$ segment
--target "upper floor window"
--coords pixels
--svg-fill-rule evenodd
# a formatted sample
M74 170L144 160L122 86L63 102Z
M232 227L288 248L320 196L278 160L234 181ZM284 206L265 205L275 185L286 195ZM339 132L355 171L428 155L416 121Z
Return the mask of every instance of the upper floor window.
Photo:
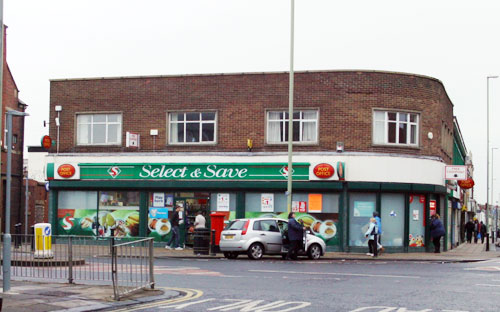
M118 114L81 114L77 115L77 145L121 145L122 119L121 114Z
M378 144L418 146L419 120L419 114L414 113L387 111L374 111L373 128L373 140L374 144Z
M216 112L187 112L183 113L169 113L169 144L185 144L208 143L215 143L216 133Z
M316 143L318 140L318 112L314 110L302 110L293 112L293 142L310 143ZM285 111L267 111L267 143L283 143L288 142L289 113Z

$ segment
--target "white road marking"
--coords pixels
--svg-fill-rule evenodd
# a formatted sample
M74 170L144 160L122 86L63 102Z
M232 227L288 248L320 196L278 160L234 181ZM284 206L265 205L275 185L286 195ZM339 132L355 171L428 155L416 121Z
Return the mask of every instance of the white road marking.
M495 287L500 287L500 285L496 284L476 284L476 286L480 286Z
M214 307L208 308L207 311L228 311L251 312L286 312L301 309L312 304L308 302L288 301L281 300L267 303L263 300L243 299L222 299L222 301L230 302L227 304L219 305ZM174 308L177 310L182 310L187 307L202 304L206 307L207 302L221 301L221 299L207 298L207 299L189 302L175 303L160 307L161 309Z
M396 278L420 279L420 276L406 276L394 275L372 274L350 273L344 273L322 272L308 272L288 271L266 270L249 270L249 272L264 273L276 273L293 274L316 275L335 275L350 276L373 277Z

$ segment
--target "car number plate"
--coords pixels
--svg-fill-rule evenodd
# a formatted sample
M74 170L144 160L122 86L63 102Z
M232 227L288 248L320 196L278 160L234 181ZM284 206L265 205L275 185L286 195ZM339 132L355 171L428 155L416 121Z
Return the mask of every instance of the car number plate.
M234 239L234 236L236 235L225 235L225 237L224 235L225 239L230 240Z

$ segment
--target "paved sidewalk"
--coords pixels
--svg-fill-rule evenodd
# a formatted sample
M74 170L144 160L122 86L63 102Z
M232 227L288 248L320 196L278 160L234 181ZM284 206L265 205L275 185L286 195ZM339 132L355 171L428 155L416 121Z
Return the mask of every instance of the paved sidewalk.
M490 259L500 257L500 247L496 247L490 243L490 251L485 252L486 243L482 244L470 244L464 243L449 251L436 254L429 252L390 253L384 253L375 258L373 258L362 253L332 252L328 252L320 259L327 260L375 260L373 259L388 261L426 261L449 262L468 262L481 261ZM207 258L223 258L222 253L217 253L216 256L204 255L195 255L192 248L188 248L181 250L168 250L164 248L157 247L154 252L156 258ZM239 258L246 258L246 255L240 255Z

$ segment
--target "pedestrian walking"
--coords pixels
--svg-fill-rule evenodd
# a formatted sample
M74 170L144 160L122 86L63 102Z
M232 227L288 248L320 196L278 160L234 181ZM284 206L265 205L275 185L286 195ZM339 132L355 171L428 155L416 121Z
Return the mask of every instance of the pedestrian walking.
M206 220L204 216L204 211L199 210L195 218L194 227L196 229L201 229L206 227Z
M368 245L369 251L366 255L373 257L375 256L375 251L378 246L377 242L375 240L375 235L378 231L377 222L375 218L370 218L370 222L369 227L365 234L365 237L368 238Z
M477 243L479 234L479 224L476 218L474 218L474 243Z
M473 222L470 220L466 223L465 228L466 234L466 238L468 243L472 243L472 237L474 230L475 227Z
M177 206L175 210L172 214L169 219L171 225L172 235L167 243L168 244L164 247L167 249L172 249L172 243L174 243L173 249L174 247L176 251L177 250L181 250L184 249L179 246L179 213L182 207L178 206Z
M479 230L481 237L481 244L485 243L484 242L485 236L486 238L487 228L486 226L481 220L480 225L480 230Z
M385 251L385 249L381 243L382 226L381 219L378 212L374 210L373 214L372 214L376 221L378 230L377 241L377 247L378 253L379 255Z
M435 213L431 218L430 232L433 242L435 249L434 253L440 253L440 243L441 237L445 235L445 230L440 218L439 214Z
M297 252L300 248L302 244L303 235L304 227L296 221L294 212L290 212L288 216L288 236L290 244L286 258L296 260L297 258Z

